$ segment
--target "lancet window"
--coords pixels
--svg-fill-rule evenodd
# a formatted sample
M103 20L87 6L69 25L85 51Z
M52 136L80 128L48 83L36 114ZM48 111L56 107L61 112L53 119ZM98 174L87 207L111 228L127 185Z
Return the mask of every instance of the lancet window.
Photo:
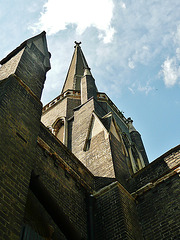
M53 132L56 137L63 143L64 143L65 139L65 128L64 119L60 119L62 118L58 119L57 119L53 125Z

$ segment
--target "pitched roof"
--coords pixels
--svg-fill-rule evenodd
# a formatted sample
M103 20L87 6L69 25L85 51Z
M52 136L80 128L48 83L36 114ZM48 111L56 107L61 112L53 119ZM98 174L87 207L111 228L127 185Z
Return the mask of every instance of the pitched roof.
M27 45L40 39L41 38L42 38L43 44L41 45L42 44L37 45L37 46L41 52L42 52L49 57L49 53L50 54L48 51L46 39L46 33L44 30L43 32L33 37L28 39L25 41L19 46L10 53L4 58L0 61L1 66L2 65L8 61L20 51ZM42 47L43 45L43 49Z
M86 60L80 46L81 42L80 43L76 42L75 43L75 48L73 56L71 62L66 78L64 85L62 89L62 93L68 90L68 89L75 90L80 90L80 82L81 78L84 74L84 69L85 69L89 68Z

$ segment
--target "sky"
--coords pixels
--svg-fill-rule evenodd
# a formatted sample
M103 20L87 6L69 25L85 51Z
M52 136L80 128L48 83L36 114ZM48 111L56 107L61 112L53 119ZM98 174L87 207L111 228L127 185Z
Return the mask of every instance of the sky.
M82 41L81 46L96 83L98 90L106 93L124 115L133 119L134 126L141 134L147 153L150 162L180 143L180 0L140 0L136 1L130 0L46 0L10 0L8 1L0 0L0 59L4 58L5 56L27 39L45 30L47 34L48 49L51 53L51 69L48 73L42 97L42 101L44 105L60 94L70 63L74 49L74 41Z

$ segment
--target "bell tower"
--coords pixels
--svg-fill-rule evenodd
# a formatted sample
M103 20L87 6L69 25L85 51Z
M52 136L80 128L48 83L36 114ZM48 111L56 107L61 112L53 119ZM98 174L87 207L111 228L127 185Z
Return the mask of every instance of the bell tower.
M126 184L126 180L133 174L148 164L146 153L140 135L132 125L132 121L129 117L127 120L122 113L115 105L106 94L98 91L90 69L85 58L80 45L81 43L75 42L75 48L68 72L60 95L52 101L46 105L43 109L42 121L79 159L95 176L111 178L117 178L120 183L125 186Z

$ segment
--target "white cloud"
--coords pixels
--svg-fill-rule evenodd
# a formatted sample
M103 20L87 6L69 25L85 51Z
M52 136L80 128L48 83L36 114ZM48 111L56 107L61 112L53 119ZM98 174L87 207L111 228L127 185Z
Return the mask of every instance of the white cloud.
M145 82L145 83L138 80L138 81L133 83L129 88L128 86L129 91L133 94L137 94L139 92L145 93L147 96L149 93L149 92L155 89L154 87L150 86L150 82L152 81L149 81Z
M132 60L134 67L135 65L135 63L140 63L144 65L146 65L152 57L153 53L149 51L149 47L145 45L142 45L141 47L142 42L141 44L141 41L139 45L132 56Z
M147 82L146 86L143 86L139 85L138 87L138 91L143 92L145 92L146 95L149 95L147 94L155 88L152 88Z
M104 34L99 34L99 38L101 39L102 38L104 42L104 43L108 43L112 41L113 40L114 32L115 34L115 29L113 28L107 28L104 32Z
M142 49L146 51L149 51L149 47L147 46L143 46Z
M113 16L114 5L112 0L97 0L99 1L93 0L90 1L86 0L65 0L67 1L61 0L48 0L44 6L44 10L41 14L39 21L32 27L36 32L40 30L46 30L49 35L55 34L61 30L65 30L69 24L75 24L77 33L81 35L88 27L96 27L99 31L99 37L103 39L105 43L111 42L115 31L111 25L111 21Z
M128 64L129 68L134 69L135 67L134 63L129 57L128 62Z
M28 5L27 11L31 13L33 13L37 11L39 4L38 6L38 2L34 2L34 4L32 1L32 3Z
M180 48L177 48L176 51L176 56L179 61L180 59Z
M62 39L61 44L65 44L68 40L71 41L67 47L70 48L73 40L83 41L82 48L92 69L93 73L97 75L97 82L100 82L106 68L106 78L118 79L115 83L117 89L121 83L121 87L130 87L137 93L138 90L147 93L151 90L145 85L149 78L157 80L157 73L162 69L161 64L166 68L167 63L165 61L167 56L176 56L176 62L180 61L180 32L179 11L180 9L179 0L174 0L172 5L169 0L149 1L142 0L137 3L133 1L94 0L90 1L84 0L79 0L75 1L69 0L64 1L60 0L47 0L38 22L34 27L35 31L46 30L54 42L56 37L51 35L58 33L56 32L62 31L56 36ZM168 70L161 71L162 79L170 79L167 75ZM52 43L50 51L54 57L57 50ZM137 84L135 89L130 86L133 81ZM121 79L127 80L120 83ZM141 82L141 86L138 87L139 82ZM113 44L103 44L110 42ZM59 58L63 57L59 53ZM108 70L105 66L109 66ZM100 41L96 38L99 37ZM52 62L52 68L54 67Z
M120 4L121 8L126 9L126 4L124 2L120 2Z
M174 37L174 42L178 45L180 46L180 23L177 27L177 30Z
M169 87L173 86L177 83L178 79L180 76L180 67L177 66L176 60L175 56L174 58L170 58L168 57L164 62L162 65L162 70L161 72L163 75L164 82L167 87Z
M127 88L131 91L132 94L135 94L135 91L130 87Z
M174 42L177 48L176 49L176 56L177 60L180 60L180 23L177 27L177 30L174 36Z
M174 56L170 58L168 56L166 59L162 65L161 64L162 69L160 72L160 73L163 77L164 82L167 87L171 87L175 85L176 83L180 82L180 45L180 24L178 24L177 27L175 34L174 32L172 33L173 39L175 46L174 52Z

